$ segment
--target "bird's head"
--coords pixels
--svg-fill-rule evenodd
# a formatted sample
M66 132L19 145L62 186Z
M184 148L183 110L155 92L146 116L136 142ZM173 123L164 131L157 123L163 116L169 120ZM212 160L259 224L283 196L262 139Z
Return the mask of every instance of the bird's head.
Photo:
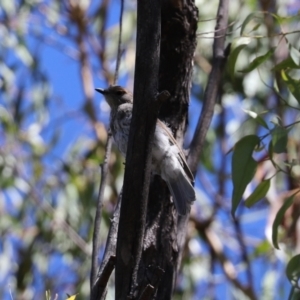
M126 103L132 103L132 94L122 87L120 86L110 86L106 89L96 88L95 90L100 93L104 95L105 99L111 108L111 109L115 109L120 105Z

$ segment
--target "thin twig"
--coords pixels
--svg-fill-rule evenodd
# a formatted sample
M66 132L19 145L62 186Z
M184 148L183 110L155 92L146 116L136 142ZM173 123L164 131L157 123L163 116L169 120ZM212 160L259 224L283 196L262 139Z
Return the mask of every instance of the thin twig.
M228 24L228 7L229 5L228 0L220 0L217 16L217 22L215 31L216 31L213 48L213 64L204 96L204 103L202 111L198 121L197 127L193 138L190 147L188 162L192 172L195 174L197 169L199 158L205 139L209 127L212 119L214 107L218 96L218 92L225 63L229 51L225 51L225 35Z
M106 179L108 171L108 164L110 156L111 150L112 139L110 133L108 133L107 141L105 149L105 158L103 164L101 168L101 181L99 190L99 194L95 219L93 239L93 250L92 259L91 274L90 283L91 293L90 300L96 295L92 292L94 286L96 282L98 265L98 254L100 245L99 240L99 235L101 223L102 206L105 186L106 184ZM113 84L116 84L118 80L119 69L121 56L122 32L122 24L124 5L124 0L121 0L120 14L119 29L119 33L118 48L116 66ZM100 267L99 275L103 274L104 270L102 268L102 273L100 273L101 269ZM107 279L108 280L112 271L114 267L113 267ZM104 266L102 262L102 267ZM103 258L103 262L105 261Z
M254 287L252 270L251 269L251 264L247 253L247 249L243 238L242 231L239 220L238 221L235 217L233 221L233 222L236 233L237 239L240 245L242 256L242 258L246 265L246 272L248 279L248 287L252 294L254 295L253 287Z
M91 300L95 300L102 299L106 292L106 288L109 277L101 275L106 271L103 271L107 269L106 265L111 262L111 257L115 257L116 253L116 247L118 228L120 213L121 202L122 196L122 191L119 196L118 201L113 217L109 231L105 249L100 269L99 270L96 281L93 287L92 292ZM108 278L106 284L104 284L104 278Z
M257 299L252 289L247 286L243 286L239 280L238 280L236 271L234 266L230 260L228 260L228 259L224 253L223 245L217 235L209 228L208 228L203 231L200 231L204 236L206 240L211 248L212 251L217 258L221 264L225 275L230 281L234 286L240 290L252 300L256 300Z
M64 219L58 219L57 217L53 219L53 227L55 227L62 230L63 232L67 234L74 244L84 253L88 256L90 256L91 252L88 245L77 232L74 228L67 223ZM25 178L27 177L25 176L21 177L25 180L30 187L30 191L28 195L29 196L28 198L32 200L35 205L36 205L45 212L52 218L56 215L55 214L56 211L47 200L45 200L44 196L32 185L30 180Z
M223 35L227 36L230 34L226 33L227 30L224 32L224 28L219 28L212 31L202 32L201 32L196 35L198 36L214 33L214 37L210 37L213 38L214 38L214 39L222 37ZM226 26L226 30L227 29L235 24L237 22L235 21L232 22ZM221 32L221 35L217 35L216 33L218 33ZM233 31L231 32L235 32L239 27L237 28Z
M122 26L123 18L124 4L124 0L121 0L120 14L119 21L119 30L118 45L117 56L116 67L115 71L114 80L113 84L115 85L117 83L119 75L119 70L121 57L121 53L122 35Z
M93 238L92 261L91 274L90 281L90 285L91 291L95 281L98 267L98 255L100 246L99 239L100 228L101 222L101 218L103 203L104 192L106 184L108 171L108 163L110 159L112 141L110 132L108 135L107 142L105 148L105 155L103 164L101 166L101 182L100 184L96 211L94 227Z
M100 277L99 278L99 287L101 287L106 288L108 280L109 280L111 274L114 269L115 266L116 256L110 256L110 257L106 265L105 265Z
M116 252L116 243L117 239L118 227L119 222L121 205L122 199L122 191L121 191L118 198L118 202L113 215L113 219L111 221L111 225L109 231L105 249L100 269L98 274L98 278L99 277L105 267L105 266L107 262L111 256L115 256Z
M79 235L75 229L63 219L56 216L56 209L46 200L44 195L33 185L30 178L27 178L27 175L22 173L18 166L15 170L18 177L23 178L30 188L28 195L28 199L29 199L37 206L47 214L49 215L52 221L52 225L55 230L60 229L66 234L67 234L72 241L82 252L88 256L92 255L91 254L90 248L83 238Z

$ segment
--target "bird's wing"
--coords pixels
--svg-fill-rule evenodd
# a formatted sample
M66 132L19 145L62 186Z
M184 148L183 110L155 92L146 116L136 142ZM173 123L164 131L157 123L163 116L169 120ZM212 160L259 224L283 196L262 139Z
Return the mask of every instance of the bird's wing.
M192 183L194 183L194 177L189 167L185 158L185 156L181 148L178 144L176 140L173 136L169 129L161 120L157 119L157 124L161 127L162 127L168 136L171 143L171 144L176 145L179 151L178 152L183 165L183 168L187 176L188 176Z

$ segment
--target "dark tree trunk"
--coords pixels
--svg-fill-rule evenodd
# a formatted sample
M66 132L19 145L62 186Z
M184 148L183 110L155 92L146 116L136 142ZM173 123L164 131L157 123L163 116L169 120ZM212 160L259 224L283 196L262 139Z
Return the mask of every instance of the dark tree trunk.
M187 117L193 65L193 61L196 44L196 34L198 18L198 10L193 0L183 1L178 1L164 0L162 8L162 33L160 57L159 90L168 90L172 96L160 109L159 118L166 121L171 127L177 139L181 140L184 133L187 122Z
M193 0L187 1L163 1L162 7L161 40L159 80L159 91L166 90L172 95L160 109L159 118L167 122L170 126L173 133L179 142L182 143L185 130L187 123L187 118L193 63L193 58L196 45L196 35L198 16L198 12ZM170 201L170 196L166 184L156 175L151 182L148 205L147 219L142 258L140 265L138 280L139 290L144 292L149 283L153 288L153 297L148 299L171 299L176 277L179 261L181 249L185 235L185 226L187 218L184 218L183 222L179 221L180 226L177 231L177 215L173 206Z
M171 299L179 263L182 244L185 236L185 226L188 215L183 222L177 222L177 214L173 205L170 200L170 194L164 181L158 176L152 177L149 190L151 159L151 144L159 103L166 97L166 93L161 94L155 101L155 92L166 90L172 95L161 107L158 117L168 123L174 135L181 145L187 122L187 118L194 52L196 47L196 35L198 16L198 12L193 0L181 1L154 1L140 0L138 4L137 47L133 113L128 146L120 217L118 229L116 256L116 299ZM103 275L100 271L93 292L93 299L99 299L105 290L101 287ZM112 259L114 253L109 253Z
M116 254L116 299L138 298L142 287L139 282L139 268L143 250L143 242L145 233L146 221L147 203L149 192L151 173L151 160L152 142L161 98L157 96L158 84L159 60L161 33L161 0L139 0L137 3L137 33L134 95L133 93L134 100L132 112L132 116L127 149L121 209L118 231Z
M177 214L171 201L168 189L164 181L158 176L152 177L149 190L150 166L151 139L143 136L141 145L130 142L127 147L131 147L131 157L134 157L135 164L130 161L128 153L126 170L131 168L131 175L126 177L125 173L124 187L128 195L123 200L119 228L121 233L118 237L116 278L116 299L171 299L177 274L181 261L181 256L184 243L189 215L178 218ZM134 98L139 104L134 106L139 114L136 123L132 121L131 132L135 131L138 136L141 131L151 133L153 128L146 125L154 122L153 118L158 114L159 118L168 123L177 141L182 144L188 119L187 115L188 111L194 53L196 46L196 34L198 18L198 12L193 0L180 1L174 0L156 0L155 4L146 0L139 0L138 5L142 3L143 7L142 14L138 14L137 55L140 59L136 61L135 88ZM204 96L204 104L190 148L188 160L191 170L195 175L198 164L198 158L201 152L206 134L212 118L214 105L216 101L223 71L230 47L225 48L226 29L228 25L228 0L220 0L217 16L213 49L213 60L212 69ZM155 87L158 83L158 91L167 90L171 96L161 107L159 113L157 111L158 105L151 104L151 99L155 93ZM102 279L101 273L95 285L95 300L99 298L96 292L101 289ZM122 259L125 253L129 264ZM153 34L161 39L152 39ZM203 235L208 236L207 232L204 228ZM114 259L114 253L110 253L110 258ZM157 10L160 4L162 9ZM157 74L156 78L152 77Z

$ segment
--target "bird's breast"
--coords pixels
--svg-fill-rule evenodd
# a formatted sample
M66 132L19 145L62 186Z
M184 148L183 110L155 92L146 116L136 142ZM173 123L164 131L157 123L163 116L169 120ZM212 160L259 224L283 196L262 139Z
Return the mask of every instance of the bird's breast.
M127 105L120 105L117 111L118 112L113 113L111 117L111 127L113 136L118 148L125 157L127 150L127 146L129 134L131 120L132 114L132 108Z

